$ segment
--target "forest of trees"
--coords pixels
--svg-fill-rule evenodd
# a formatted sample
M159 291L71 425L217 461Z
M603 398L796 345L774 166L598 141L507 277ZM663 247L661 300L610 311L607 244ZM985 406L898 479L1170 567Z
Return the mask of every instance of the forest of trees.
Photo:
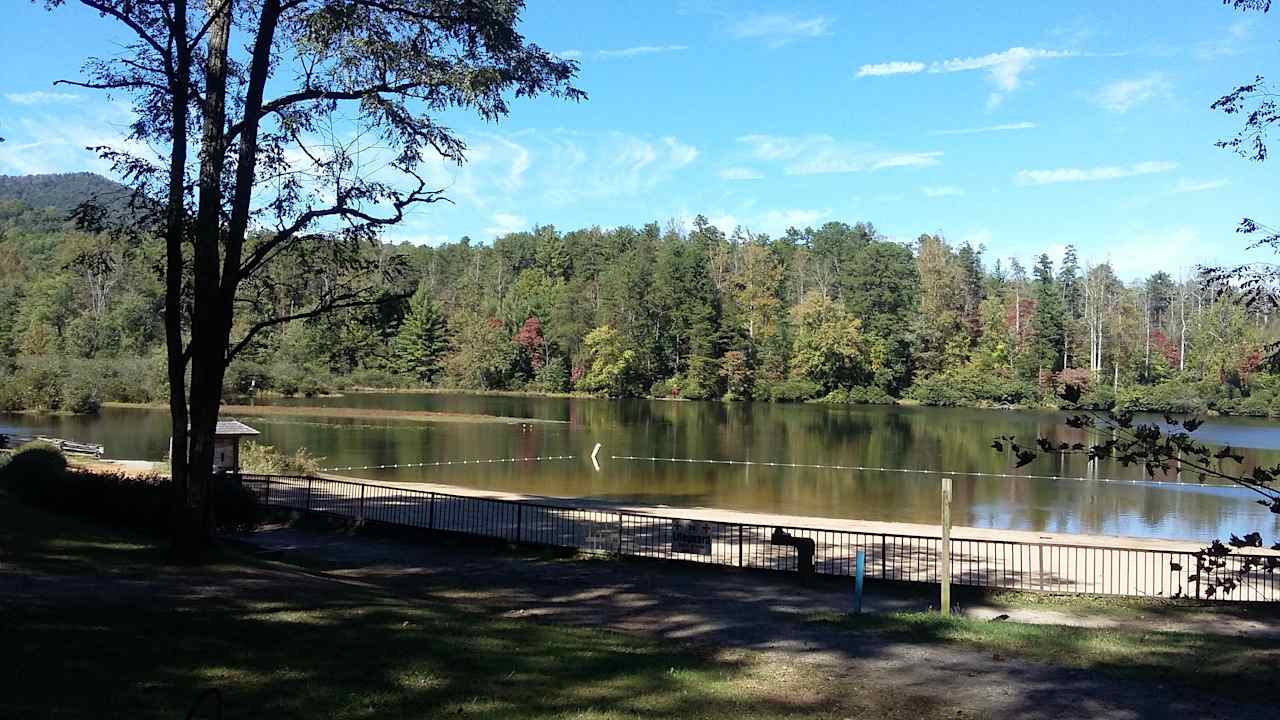
M1210 286L1192 270L1183 279L1161 272L1125 283L1104 260L1080 258L1070 246L1060 259L1041 254L1028 269L1015 259L987 258L984 249L926 234L907 245L885 239L871 224L832 222L771 237L738 228L728 235L699 216L688 230L671 225L561 231L548 225L499 237L492 244L384 245L366 251L397 280L385 288L387 302L275 327L233 364L226 377L227 394L318 394L346 387L439 387L705 399L887 403L900 398L941 405L1052 405L1062 385L1086 387L1082 405L1280 416L1280 383L1262 363L1278 333L1273 319L1236 303L1231 288ZM82 233L66 218L77 197L102 190L103 178L78 174L0 182L0 410L41 409L92 413L103 400L164 400L162 243L152 238L110 238ZM344 281L341 271L316 262L284 263L242 309L238 323L304 306L310 296Z

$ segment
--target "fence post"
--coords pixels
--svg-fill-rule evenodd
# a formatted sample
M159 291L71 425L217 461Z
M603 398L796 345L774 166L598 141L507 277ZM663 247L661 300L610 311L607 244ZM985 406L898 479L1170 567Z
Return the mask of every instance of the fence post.
M523 503L516 503L517 512L516 535L516 542L518 543L522 541L522 527Z
M365 500L366 486L362 483L360 486L360 495L357 519L358 521L363 522L365 517Z
M942 478L941 493L941 517L942 523L940 545L940 601L942 616L949 616L951 611L951 557L950 550L952 483L951 478Z
M881 535L881 579L888 579L887 539L887 535Z
M1038 578L1039 590L1044 591L1045 589L1045 548L1043 544L1038 546L1039 559L1038 570Z
M617 552L620 557L623 553L623 519L624 517L621 511L618 515L618 547Z
M309 512L311 503L312 493L313 477L308 476L307 490L304 508L304 512Z
M1196 590L1196 595L1197 599L1202 599L1202 584L1201 580L1202 570L1202 553L1196 553L1196 572L1195 576Z
M743 558L744 560L744 529L742 524L738 524L738 566L741 567L744 565Z
M428 530L434 530L434 521L436 493L430 493Z

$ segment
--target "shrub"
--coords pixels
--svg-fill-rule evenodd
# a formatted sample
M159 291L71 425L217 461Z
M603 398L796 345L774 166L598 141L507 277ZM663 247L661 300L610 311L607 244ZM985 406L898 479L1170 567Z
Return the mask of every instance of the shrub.
M58 365L53 358L41 357L21 357L12 378L13 390L20 399L22 409L52 411L60 409L63 403L63 384Z
M837 389L817 401L822 403L835 404L891 405L896 403L895 399L881 388L873 386L856 386L846 389Z
M816 397L822 388L819 384L806 379L793 377L778 381L758 381L756 387L756 397L774 402L799 402Z
M411 387L416 384L413 380L388 369L361 367L353 370L345 379L349 386L371 388L400 388Z
M1031 403L1037 398L1036 389L1031 383L999 375L975 366L966 366L937 376L919 380L907 391L907 396L927 405L952 406L987 405L1013 405Z
M671 377L656 381L650 388L649 395L655 398L677 398L682 397L681 382L679 377Z
M174 495L170 478L155 476L142 478L69 469L62 454L56 449L44 444L32 443L21 447L0 470L0 482L22 500L57 511L86 516L112 523L152 530L168 529ZM219 478L213 489L215 516L221 526L240 527L251 525L257 521L257 504L253 493L232 478Z
M78 414L96 415L100 410L102 401L99 388L103 378L94 367L81 363L76 363L69 367L63 389L63 400L65 409Z
M240 451L240 459L242 470L247 473L294 475L308 475L319 471L321 458L312 455L304 448L299 448L291 455L283 454L270 445L249 441L243 444Z
M67 471L67 463L61 451L49 444L37 441L23 445L16 449L2 471L6 484L21 496L33 499L39 496L48 483L64 475Z
M1122 388L1116 398L1116 409L1129 412L1143 411L1161 413L1183 413L1192 414L1201 413L1208 409L1208 402L1200 389L1194 383L1179 381L1171 381L1151 386L1133 386Z
M271 374L266 366L261 363L251 360L236 360L227 367L223 379L223 388L224 394L230 397L245 397L254 395L257 391L269 388L271 384Z
M11 376L0 377L0 412L18 412L26 408L23 395L18 389Z
M543 392L562 392L568 387L569 379L568 367L564 357L552 357L537 370L530 385L532 389Z

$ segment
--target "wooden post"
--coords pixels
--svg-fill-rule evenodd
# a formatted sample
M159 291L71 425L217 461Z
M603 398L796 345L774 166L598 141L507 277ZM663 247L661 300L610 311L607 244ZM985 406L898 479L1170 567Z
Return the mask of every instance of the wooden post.
M952 479L943 477L941 487L941 522L940 567L939 572L941 589L940 608L943 616L949 616L951 609L951 556L950 552L951 520Z

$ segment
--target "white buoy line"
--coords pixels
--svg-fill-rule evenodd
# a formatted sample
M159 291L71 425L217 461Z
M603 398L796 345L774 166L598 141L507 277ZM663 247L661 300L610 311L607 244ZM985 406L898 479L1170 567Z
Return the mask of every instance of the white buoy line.
M571 460L576 458L572 455L557 455L555 456L544 456L484 459L465 459L429 462L388 464L357 466L347 466L320 468L320 472L380 469L413 468L439 467L457 465L473 465L503 463L515 463L548 461Z
M611 459L638 461L746 466L761 466L782 468L877 472L931 475L954 477L969 477L1065 480L1135 485L1155 485L1248 489L1226 483L1200 483L1192 481L1172 481L1149 479L1092 478L1081 476L1066 476L966 471L946 471L929 469L850 465L833 465L760 461L708 459L648 456L611 455Z

